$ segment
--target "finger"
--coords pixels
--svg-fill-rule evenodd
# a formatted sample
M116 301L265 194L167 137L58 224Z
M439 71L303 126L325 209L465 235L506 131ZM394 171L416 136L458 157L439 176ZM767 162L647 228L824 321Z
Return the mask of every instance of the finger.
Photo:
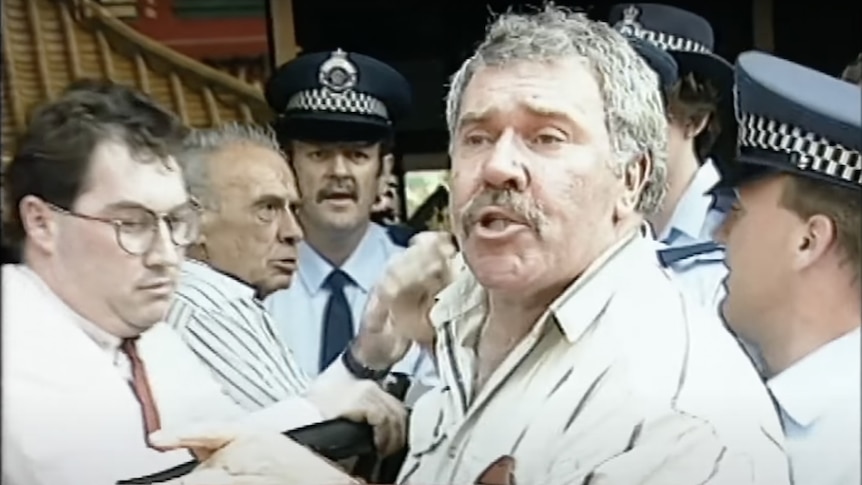
M228 426L222 427L216 427L208 426L174 432L163 430L157 431L149 435L150 443L157 447L166 449L187 448L204 452L212 452L221 448L236 438L238 434L233 428Z
M452 259L458 252L457 243L454 238L451 234L447 234L448 237L444 238L435 246L439 253L441 257L448 261Z
M408 244L409 247L420 245L434 244L443 239L450 239L451 235L447 232L441 231L423 231L413 236L410 240Z
M378 449L383 456L391 454L400 449L404 442L406 426L406 412L402 403L392 396L386 393L382 393L374 397L379 418L375 417L379 424L375 430L378 442Z
M383 299L381 293L385 290L377 286L371 293L365 307L362 320L363 326L370 326L375 329L384 327L389 314L389 305Z

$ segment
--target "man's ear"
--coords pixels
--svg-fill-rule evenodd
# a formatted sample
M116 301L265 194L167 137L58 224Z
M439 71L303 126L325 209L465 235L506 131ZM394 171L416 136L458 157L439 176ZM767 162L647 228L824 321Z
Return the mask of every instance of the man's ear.
M794 242L795 246L793 266L798 270L809 267L822 258L826 253L835 248L837 230L834 221L822 214L816 214L803 221Z
M378 180L378 186L377 190L378 196L382 196L388 188L389 177L391 176L394 164L394 156L391 154L386 154L381 159L381 165Z
M708 115L703 117L699 122L690 124L686 126L685 132L686 138L691 139L695 138L703 132L706 128L710 120L712 115Z
M28 239L37 247L41 250L49 253L54 251L56 244L56 238L58 229L57 224L57 213L47 203L35 196L29 195L22 198L18 206L19 215L23 228Z
M202 208L200 218L200 229L198 237L195 242L188 247L187 252L188 256L199 261L208 261L207 236L211 228L218 223L218 219L213 211L209 208Z
M625 167L622 174L622 181L623 189L616 204L615 211L617 219L621 219L636 211L639 202L646 185L653 170L653 163L651 154L647 153L643 153L634 160L628 163Z

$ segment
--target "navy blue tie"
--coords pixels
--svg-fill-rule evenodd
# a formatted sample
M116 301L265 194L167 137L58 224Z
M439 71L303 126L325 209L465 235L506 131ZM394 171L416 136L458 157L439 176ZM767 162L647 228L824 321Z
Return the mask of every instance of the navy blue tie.
M320 371L326 369L342 352L347 346L353 336L353 321L350 307L344 292L344 287L353 283L352 279L340 269L334 269L325 280L324 285L330 292L330 296L324 311L323 324L322 346L320 356Z

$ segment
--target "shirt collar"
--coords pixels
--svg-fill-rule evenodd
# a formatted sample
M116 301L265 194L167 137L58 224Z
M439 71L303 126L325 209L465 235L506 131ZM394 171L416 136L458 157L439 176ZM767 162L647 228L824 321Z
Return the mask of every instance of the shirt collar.
M365 234L354 251L340 268L349 276L357 286L365 292L369 292L374 285L380 273L380 264L388 259L388 253L385 246L391 243L384 228L374 223L370 223ZM310 245L304 242L299 245L298 272L300 280L307 290L312 295L321 290L326 279L335 267Z
M624 275L631 273L631 264L637 261L654 260L655 243L642 228L610 247L588 266L590 267L550 305L547 312L539 321L544 322L552 315L567 339L573 344L600 314L606 306ZM436 303L431 312L432 323L438 330L448 322L471 313L485 311L486 293L470 270L465 265L457 275L454 282L438 294Z
M256 297L256 289L246 282L235 276L220 270L204 262L188 259L182 264L181 273L184 279L190 277L201 280L216 287L224 290L224 294L244 299L252 299Z
M56 306L61 313L65 315L77 324L91 340L92 340L102 349L107 352L114 354L118 352L122 342L121 338L111 334L92 322L82 316L66 304L48 285L38 274L25 265L18 265L23 274L33 280L36 285Z
M825 411L837 394L842 395L847 389L858 388L860 376L860 329L858 328L826 344L797 362L787 369L767 381L767 385L784 413L801 426L805 427L811 424Z
M660 240L665 240L669 238L674 230L693 240L700 240L706 218L712 206L712 197L708 192L719 180L719 174L712 161L708 159L699 167L675 208L671 218L661 235Z

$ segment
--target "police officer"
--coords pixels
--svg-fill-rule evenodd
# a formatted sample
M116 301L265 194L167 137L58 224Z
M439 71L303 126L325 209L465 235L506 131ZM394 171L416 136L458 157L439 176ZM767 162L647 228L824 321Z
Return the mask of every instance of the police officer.
M386 188L386 174L392 173L394 124L408 113L411 103L411 89L405 78L389 65L367 56L340 50L303 55L281 66L267 83L265 91L267 101L278 115L275 128L295 172L301 193L300 219L306 236L298 251L298 277L290 288L274 293L265 302L276 321L285 344L290 346L306 372L314 376L340 356L356 332L371 289L382 274L389 259L404 248L395 243L383 226L370 222L372 208L378 195ZM431 368L416 347L392 370L413 374ZM368 369L366 378L381 377ZM399 243L409 239L400 234Z
M737 62L737 115L740 122L738 167L730 171L717 187L736 188L739 199L716 235L727 247L727 295L720 308L729 326L743 338L758 347L763 370L783 422L795 485L843 485L860 483L860 323L862 319L862 287L860 283L862 243L862 93L857 86L764 53L750 52L741 54Z
M722 219L730 200L721 193L711 196L707 192L718 180L721 167L733 155L735 127L732 102L733 66L713 52L714 36L710 22L695 14L675 7L658 4L618 4L611 9L609 23L626 36L640 39L670 55L678 68L674 76L668 73L668 61L640 45L633 46L658 74L663 86L670 127L669 137L668 188L664 209L650 220L658 238L668 247L659 251L659 259L681 279L681 284L706 305L715 307L720 297L720 281L724 277L723 252L712 240L712 233Z

